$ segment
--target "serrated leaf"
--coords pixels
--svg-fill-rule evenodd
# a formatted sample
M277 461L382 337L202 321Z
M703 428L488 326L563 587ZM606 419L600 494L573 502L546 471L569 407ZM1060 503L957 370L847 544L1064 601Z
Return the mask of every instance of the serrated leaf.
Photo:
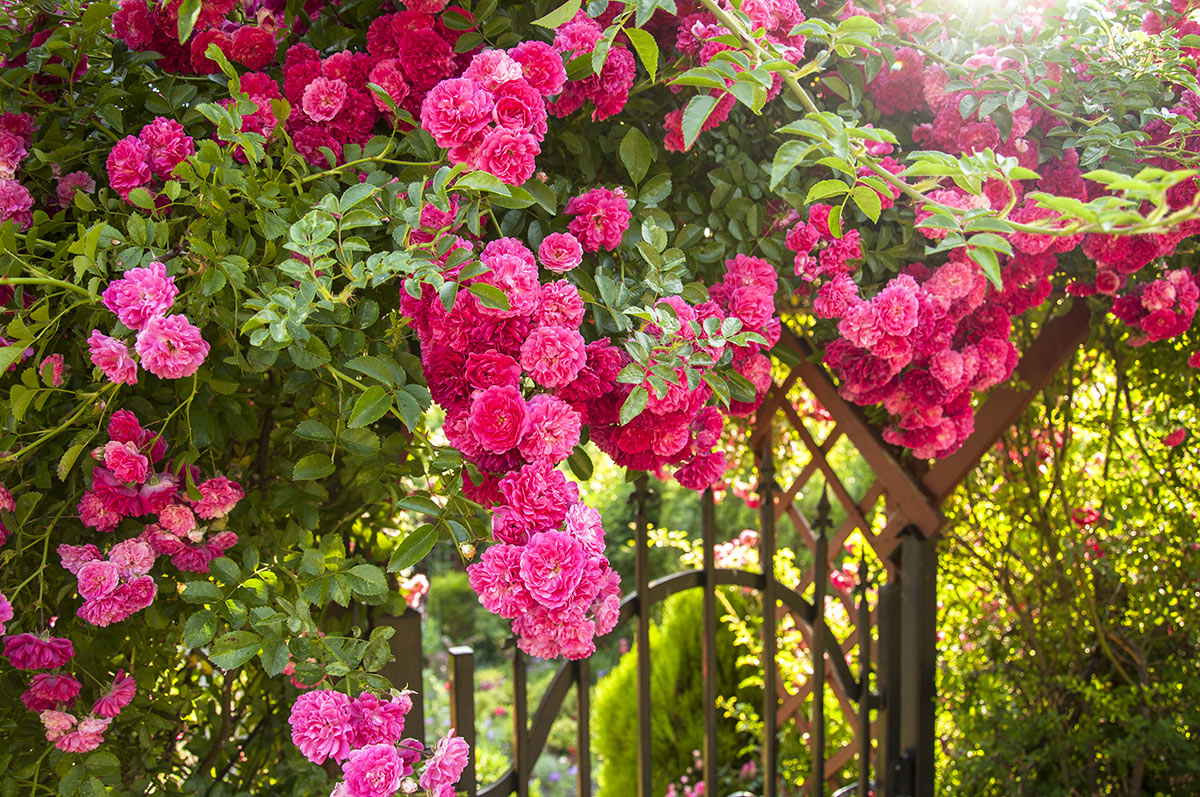
M347 423L349 428L357 428L366 426L380 419L388 412L392 405L392 396L384 387L373 385L363 392L356 401Z
M882 208L880 196L875 190L869 187L860 185L855 187L851 192L851 196L855 203L864 214L874 223L878 222Z
M594 467L592 462L585 449L581 446L577 446L568 459L568 464L572 471L580 480L585 481L590 479L594 471Z
M346 574L353 591L359 595L371 597L384 594L389 590L385 574L379 567L369 564L360 564L351 568Z
M210 658L215 665L225 670L231 670L241 666L251 659L259 652L261 645L261 638L258 634L248 631L241 630L227 633L218 638Z
M973 247L968 249L968 254L981 268L988 279L998 290L1002 290L1003 286L998 259L995 251L985 248Z
M402 498L397 501L397 506L401 508L427 515L440 516L442 511L440 507L428 497L417 495L410 495Z
M660 55L657 43L651 34L639 28L627 28L624 32L629 39L649 75L651 82L656 81L657 72ZM640 17L643 3L639 2L638 7L638 13Z
M624 136L619 147L619 153L623 164L635 184L640 183L647 173L651 162L652 152L650 143L644 134L637 128L631 128Z
M330 457L324 454L314 453L307 455L299 460L294 467L293 478L299 481L323 478L334 472L334 464Z
M186 583L182 595L183 600L190 603L216 603L224 600L224 595L216 585L208 581L191 581Z
M394 384L390 370L384 361L378 357L367 355L356 358L345 363L345 367L372 377L390 388Z
M478 298L485 307L505 311L511 310L511 306L507 297L502 290L493 285L486 283L475 283L468 287L469 292Z
M182 0L177 12L177 31L178 41L182 44L188 41L198 19L202 6L201 0Z
M700 94L693 97L686 106L682 117L682 130L685 150L690 148L695 142L703 126L716 106L718 98L708 94Z
M436 529L429 524L418 528L408 535L397 546L389 560L387 572L395 572L413 567L423 559L432 549L438 537Z
M267 640L263 645L260 656L264 669L268 676L273 677L282 673L289 660L289 653L287 644L283 639L275 638Z
M329 441L334 439L334 433L323 423L314 419L309 419L300 423L294 431L295 435L302 438L317 441Z
M547 14L533 21L533 24L547 28L554 29L559 27L572 19L580 9L582 5L581 0L568 0L565 3Z
M644 385L637 385L632 390L622 405L620 412L620 425L626 425L643 411L648 403L649 393L647 389Z
M844 181L836 179L828 179L820 181L812 186L809 190L806 196L805 203L810 204L829 197L842 195L850 191L850 188Z

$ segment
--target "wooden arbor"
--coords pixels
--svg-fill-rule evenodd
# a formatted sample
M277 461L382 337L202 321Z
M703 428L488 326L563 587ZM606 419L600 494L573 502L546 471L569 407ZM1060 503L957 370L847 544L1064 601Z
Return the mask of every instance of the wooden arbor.
M877 677L868 706L877 710L874 722L858 694L850 694L843 679L827 679L853 738L835 749L825 749L824 707L827 661L812 661L813 678L793 689L777 681L776 714L768 729L792 721L809 737L815 768L805 793L824 794L814 781L835 773L858 755L860 772L867 769L861 752L875 747L875 795L934 795L934 705L936 678L936 541L944 520L938 508L1088 336L1091 314L1081 300L1044 325L1036 341L1023 354L1017 373L1007 386L993 390L978 411L976 429L958 453L931 466L902 459L855 407L840 397L825 368L812 362L809 343L785 327L782 344L793 351L796 362L785 379L773 386L757 414L751 442L760 469L760 493L772 505L771 521L789 523L811 554L813 565L794 589L820 603L827 586L814 584L814 573L823 582L834 559L851 535L859 534L886 575L874 611L858 612L849 591L831 596L842 603L850 632L814 646L814 629L797 616L791 619L804 635L808 650L822 650L829 664L842 664L859 648L861 631ZM823 482L845 516L829 539L816 532L796 500L814 482ZM846 472L847 454L860 457L857 485ZM804 414L816 404L825 410L818 422ZM775 615L781 618L792 611L777 603ZM787 457L777 455L782 446L792 447ZM774 460L789 464L776 474ZM861 479L863 462L871 476ZM773 784L765 787L764 794L776 793Z

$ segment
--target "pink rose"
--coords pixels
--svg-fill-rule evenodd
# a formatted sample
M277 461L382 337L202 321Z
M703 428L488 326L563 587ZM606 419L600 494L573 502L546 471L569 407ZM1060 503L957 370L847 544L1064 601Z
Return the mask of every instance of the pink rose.
M489 90L494 92L505 83L522 79L523 73L521 65L510 57L504 50L489 49L478 53L472 59L468 67L462 75L463 78L471 80Z
M94 329L88 340L89 352L92 363L101 370L110 382L118 384L137 384L137 364L129 355L129 351L126 343L105 335Z
M150 161L150 148L136 137L128 136L116 144L109 154L106 164L111 186L123 198L127 198L132 189L145 186L150 183L152 176Z
M523 457L530 461L544 461L555 464L565 460L579 443L582 423L580 415L564 400L545 394L540 394L533 397L528 404L526 430L520 442L518 449Z
M349 698L344 694L330 690L313 690L302 694L297 698L290 712L289 723L292 728L292 740L309 761L320 764L331 757L338 761L345 760L350 753L353 730L350 720L351 708Z
M301 106L305 115L314 122L326 122L332 120L342 109L346 101L348 87L344 80L321 77L317 77L305 87L302 98Z
M21 230L28 228L32 222L33 197L23 185L12 179L0 179L0 223L11 220Z
M514 448L520 440L526 426L526 403L518 389L511 386L493 386L480 391L472 398L467 423L468 430L483 449L496 454L502 454Z
M438 146L446 148L462 146L478 138L491 122L494 101L491 93L475 82L464 78L456 78L443 81L436 85L424 99L421 109L421 126L432 135Z
M535 167L535 158L540 152L540 147L536 138L532 134L499 127L491 130L484 136L475 155L474 164L476 168L491 173L508 185L521 185L532 177Z
M130 269L123 274L122 278L111 283L101 296L106 307L118 316L121 323L133 330L141 330L151 318L165 315L173 304L178 292L173 277L167 276L164 263L155 261L147 267Z
M209 352L209 344L201 338L200 330L194 326L182 314L151 318L137 335L136 348L144 368L160 378L176 379L193 375L197 371Z
M623 190L619 188L612 190L604 188L596 188L580 196L569 198L565 208L565 214L578 216L568 224L568 230L579 239L584 250L594 252L602 248L613 250L620 246L621 240L630 222L631 216Z
M538 249L538 258L544 267L555 273L564 273L578 267L582 261L583 250L578 240L571 233L552 233L544 238Z
M562 91L567 78L562 56L549 45L540 41L533 40L520 43L508 51L509 56L520 65L525 80L544 97L554 96Z
M511 356L490 349L483 352L474 352L468 355L464 371L466 383L472 388L480 390L496 386L519 387L521 368Z
M226 516L244 496L244 490L239 484L222 476L218 476L207 480L198 485L197 489L201 493L202 499L194 503L196 515L204 519L214 519Z
M371 744L351 752L343 765L343 771L347 797L391 797L399 788L401 778L412 770L400 758L394 743Z
M174 120L158 117L142 129L139 139L149 149L148 162L155 175L164 180L169 179L175 167L195 152L194 141L184 130L181 124Z
M124 482L143 483L147 477L149 462L132 443L120 443L111 441L104 446L104 465L120 480Z
M584 340L577 330L564 327L540 327L532 331L521 347L520 360L522 368L540 385L551 388L561 387L573 381L587 361Z
M112 593L119 584L120 579L116 565L107 561L102 560L88 562L81 567L78 576L78 590L81 596L88 600L104 597Z

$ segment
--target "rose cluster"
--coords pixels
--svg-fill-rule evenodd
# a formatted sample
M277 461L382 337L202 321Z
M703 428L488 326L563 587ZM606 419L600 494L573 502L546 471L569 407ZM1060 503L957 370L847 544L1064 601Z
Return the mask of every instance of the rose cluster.
M0 115L0 223L11 220L18 229L26 229L32 222L33 197L28 189L14 177L29 153L34 126L33 119L29 114L6 112Z
M277 116L271 102L284 98L277 82L264 72L250 72L240 76L240 89L242 94L246 95L256 108L251 114L241 114L241 125L240 132L257 134L264 138L264 146L272 141L279 122L284 121ZM234 157L241 162L246 162L246 156L242 145L236 145L233 151ZM220 100L220 105L228 109L236 105L236 101L231 98ZM218 132L214 132L213 139L226 143Z
M604 340L588 345L580 332L585 309L579 292L568 280L540 283L537 257L520 240L505 238L487 243L478 260L488 271L462 281L467 290L460 291L448 309L428 286L418 298L405 289L401 297L403 311L411 317L421 343L421 357L431 395L447 412L443 428L448 441L473 462L480 472L479 482L467 484L470 496L494 509L493 530L498 544L468 571L484 605L512 620L523 650L539 656L587 656L593 648L593 636L612 629L619 584L605 557L602 530L598 515L579 502L578 488L556 468L578 446L587 399L613 385L620 355ZM570 233L559 233L552 243L539 248L560 272L576 265L582 252ZM475 292L485 287L503 296L505 301L484 303ZM434 218L431 212L425 220L435 230L451 226L452 218ZM446 269L446 278L458 277L461 265ZM454 248L471 247L469 242L458 238Z
M86 526L105 532L114 531L123 518L155 515L157 521L147 525L139 539L149 545L155 555L168 555L180 570L207 572L209 562L237 543L237 534L217 527L245 494L240 485L220 475L201 482L199 470L193 466L190 474L201 497L190 499L184 486L189 473L168 467L156 472L155 467L165 456L168 445L162 436L142 427L133 413L122 409L111 416L108 427L109 442L91 452L99 464L92 470L92 484L79 503L80 518ZM196 519L219 522L204 525Z
M293 742L310 761L320 764L331 758L342 765L343 780L334 788L333 797L389 797L397 793L411 794L420 788L438 797L452 797L454 788L467 764L469 752L466 742L452 731L438 742L426 759L425 747L417 739L403 738L406 716L413 706L408 692L399 693L387 701L364 691L356 699L332 690L313 690L301 694L294 703L289 718ZM417 780L412 778L424 757L424 769Z
M565 85L560 96L548 107L549 113L557 118L567 117L588 102L593 104L592 119L598 122L619 113L626 105L636 74L635 58L631 51L621 44L611 44L600 73ZM568 61L592 54L603 36L605 27L614 20L621 9L620 3L609 3L597 19L592 19L582 10L578 11L572 20L557 29L552 49Z
M727 42L733 35L707 10L689 3L690 9L680 4L678 16L668 17L662 14L662 30L656 36L660 41L672 43L684 68L709 66L721 51L737 49ZM784 59L797 65L803 58L806 40L803 35L793 33L794 28L807 19L795 0L750 0L740 4L740 11L750 18L752 29L761 33L764 42L774 46ZM717 128L726 121L735 103L735 95L719 88L711 88L708 93L719 99L701 126L701 132ZM670 151L683 152L686 148L682 128L684 108L676 108L666 114L663 125L666 132L663 145ZM782 88L782 78L775 72L772 84L767 90L768 101L776 96ZM741 65L731 61L726 61L736 71L742 71ZM727 76L725 83L730 87L735 81ZM726 9L733 9L732 3L722 2ZM681 91L683 86L671 86L672 91Z
M1112 314L1139 333L1130 341L1130 345L1136 346L1177 336L1189 329L1195 317L1200 299L1200 288L1197 284L1197 276L1184 267L1166 272L1162 277L1141 285L1117 299L1111 309Z
M103 742L103 735L113 720L132 700L136 692L136 681L122 670L118 672L109 690L93 702L90 713L78 719L75 713L61 710L76 699L81 687L80 683L70 675L36 674L28 691L22 695L22 700L32 710L39 712L47 741L52 741L57 749L71 753L80 753L92 751Z
M420 116L422 127L432 135L438 146L447 148L450 161L488 172L510 185L521 185L533 175L536 157L547 131L546 98L561 92L567 77L560 55L544 42L526 41L506 51L486 50L475 55L462 76L439 82L423 100Z
M108 155L106 163L111 187L128 202L131 191L139 187L154 195L156 205L163 206L171 201L165 196L157 193L162 181L169 180L175 167L195 152L194 140L185 131L179 121L158 117L143 128L138 136L128 136L117 143Z
M914 264L869 299L860 298L857 285L842 271L818 288L813 304L816 315L837 320L840 338L827 345L824 361L840 379L839 392L847 399L861 405L882 404L895 420L884 432L884 440L911 448L919 458L944 457L956 450L973 430L972 391L982 391L1008 378L1017 363L1017 350L1010 340L1011 318L999 304L985 302L990 287L981 270L958 249L947 263L933 270Z
M62 544L58 550L63 567L77 577L78 591L84 602L77 611L78 616L90 624L102 627L122 621L151 604L156 596L157 590L154 579L148 575L157 557L152 547L141 538L134 538L116 543L104 558L94 544L78 546Z
M323 58L308 44L297 44L288 49L283 66L283 94L293 108L286 125L294 145L310 164L323 168L331 165L323 149L333 152L334 160L340 162L345 144L365 145L382 114L392 115L388 103L371 92L368 83L380 87L395 107L414 115L419 113L426 95L441 81L461 73L470 56L455 53L454 47L461 32L449 29L434 15L410 10L375 18L367 34L367 52L342 51Z
M178 34L181 0L164 3L148 3L144 0L122 0L113 17L113 35L134 51L160 53L158 64L165 72L184 74L210 74L218 71L218 65L204 54L209 45L216 44L227 58L250 69L261 69L274 61L277 47L277 36L283 19L282 8L253 15L247 8L246 17L258 20L256 24L239 24L226 19L235 8L244 5L234 0L202 0L189 42L180 43Z
M173 277L167 275L164 263L155 261L144 267L129 269L103 292L102 298L105 305L125 327L137 333L134 346L142 367L159 378L177 379L194 375L209 353L209 345L203 338L200 331L183 314L167 315L178 293ZM137 384L138 362L131 356L126 342L94 330L87 341L91 360L111 383Z
M661 396L647 380L648 398L645 411L622 426L619 410L635 385L631 383L614 383L597 395L582 395L592 441L619 465L652 472L676 465L675 478L687 488L701 490L719 481L728 464L724 452L716 449L723 426L723 412L708 404L713 394L707 382L701 381L690 388L681 369L677 369L676 379ZM740 320L742 330L762 336L768 347L777 342L781 331L774 300L778 279L774 266L762 258L740 255L726 261L723 281L709 288L709 300L693 308L677 296L661 300L670 307L681 327L673 336L683 343L698 346L706 325L719 327L728 317ZM700 346L714 364L729 350L734 368L755 386L755 401L730 406L732 414L748 415L756 409L771 384L770 362L761 352L762 344L750 343L740 346L729 343ZM618 369L628 363L622 359L611 366Z

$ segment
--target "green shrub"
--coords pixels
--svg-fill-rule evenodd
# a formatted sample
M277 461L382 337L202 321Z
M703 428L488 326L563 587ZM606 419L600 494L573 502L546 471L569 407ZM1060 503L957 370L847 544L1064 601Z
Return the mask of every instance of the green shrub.
M662 603L662 621L651 626L652 775L655 795L664 793L668 784L686 772L693 763L693 751L703 748L703 682L701 660L702 595L694 590L672 596ZM597 685L592 720L593 748L600 760L597 775L601 797L625 797L636 793L637 728L636 695L636 645ZM757 704L762 699L760 690L738 689L744 674L735 667L734 636L724 623L718 623L717 642L719 652L717 676L718 694ZM734 757L747 740L739 738L734 719L718 715L718 747L723 756ZM732 587L726 592L734 606L752 612L751 600ZM721 760L722 766L739 765L744 761Z

